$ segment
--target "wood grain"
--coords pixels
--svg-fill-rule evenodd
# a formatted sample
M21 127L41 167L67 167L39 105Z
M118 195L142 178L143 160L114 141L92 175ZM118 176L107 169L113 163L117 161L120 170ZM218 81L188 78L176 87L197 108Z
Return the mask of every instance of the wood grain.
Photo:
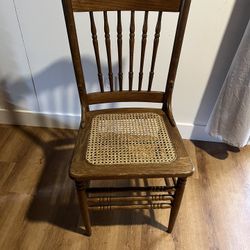
M108 11L127 10L146 11L144 10L151 11L170 11L175 12L179 11L180 7L181 0L167 0L169 1L161 0L146 0L148 1L140 0L129 0L125 1L109 0L72 0L72 6L74 11Z
M76 131L44 128L7 126L1 125L0 130L0 245L0 250L21 249L35 249L100 250L131 249L135 250L150 249L169 250L180 249L194 250L207 249L249 249L250 241L249 235L250 229L250 208L249 204L250 188L250 145L240 150L219 143L183 141L187 150L196 166L195 174L188 179L181 206L174 230L171 235L165 233L168 215L168 210L142 211L131 211L91 212L92 228L92 238L84 237L81 230L75 229L82 224L79 212L74 184L68 177L68 163L71 157L75 141ZM122 180L109 182L110 185L116 186L144 184L144 180ZM164 185L163 180L149 180L149 185ZM93 186L107 186L106 181L98 181L91 184Z
M67 29L68 36L70 48L72 56L72 58L74 69L79 96L80 101L82 106L84 106L85 111L88 111L89 109L88 105L84 97L86 94L86 89L84 75L82 67L81 59L78 41L77 34L74 17L72 9L72 5L70 0L63 0L62 2L63 6L65 21Z
M180 15L179 16L177 26L174 43L171 57L169 69L166 86L166 91L165 89L166 94L165 99L163 103L163 108L169 117L170 120L173 126L175 123L174 118L172 112L172 97L175 80L181 51L184 35L188 16L191 0L186 0L182 2Z
M87 95L87 99L89 104L107 103L114 102L122 102L120 101L127 102L133 102L137 101L144 102L152 102L161 103L164 98L164 92L150 91L152 92L140 91L142 92L134 91L124 91L120 92L116 92L112 93L107 92L101 93L91 93Z

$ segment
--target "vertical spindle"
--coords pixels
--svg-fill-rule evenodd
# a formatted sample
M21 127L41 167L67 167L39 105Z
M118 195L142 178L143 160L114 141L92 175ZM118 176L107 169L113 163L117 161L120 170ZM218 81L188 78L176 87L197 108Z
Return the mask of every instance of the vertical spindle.
M117 37L118 55L118 66L119 70L118 74L119 82L119 90L122 91L123 87L123 81L122 64L122 28L121 15L121 11L117 11Z
M159 41L161 26L162 12L160 11L158 15L157 24L156 24L154 40L153 49L151 65L151 67L149 75L148 91L151 91L152 83L154 75L154 70L156 58L157 52Z
M144 18L143 26L142 30L142 34L141 49L141 56L140 63L139 78L138 91L141 91L142 86L143 72L144 63L145 51L147 39L148 20L148 11L145 11Z
M111 51L111 47L110 36L109 25L108 20L107 11L105 11L103 12L104 18L104 25L105 39L106 49L108 62L108 66L109 74L108 72L110 86L110 90L113 91L113 75L112 68Z
M90 17L91 29L93 45L95 54L96 61L97 65L98 75L99 83L101 91L102 92L104 92L103 78L102 73L100 59L99 52L99 48L98 44L97 33L94 18L93 12L89 12Z
M130 42L129 40L130 51L129 68L129 88L130 92L132 90L133 80L133 66L134 50L134 42L135 32L135 28L134 11L131 11L130 26Z

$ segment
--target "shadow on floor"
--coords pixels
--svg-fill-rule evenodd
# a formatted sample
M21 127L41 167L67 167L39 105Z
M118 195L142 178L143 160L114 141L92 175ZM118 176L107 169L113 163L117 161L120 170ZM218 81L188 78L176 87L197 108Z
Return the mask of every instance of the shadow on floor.
M42 153L26 156L32 159L39 157L42 161L41 169L43 169L36 186L35 190L32 194L32 200L26 215L27 220L38 222L44 221L65 229L79 233L83 232L79 227L80 213L75 191L74 182L68 177L68 170L74 147L76 135L76 131L72 130L48 129L33 129L30 127L20 126L16 126L17 130L28 140L31 141L35 148L39 148ZM126 212L126 216L118 216L119 212L115 212L105 213L104 216L97 213L92 213L93 225L140 224L149 224L161 230L167 230L164 226L154 220L154 216L147 216L140 212ZM9 91L6 86L8 81L2 78L1 83L1 94L3 97L4 107L8 110L9 120L14 124L21 124L20 118L16 114L16 110L21 109L14 104ZM48 68L37 76L33 76L40 79L44 79L53 72L63 68L65 70L73 66L67 61L63 61L57 63L50 68ZM37 124L46 124L45 117L37 115ZM65 78L63 84L65 87L74 80L70 78ZM46 91L59 85L59 79L54 86L45 85ZM24 83L16 81L12 85L11 91L17 86ZM89 67L93 69L93 62L87 61ZM51 124L57 124L52 117ZM64 104L73 102L67 99ZM89 79L93 81L94 79Z
M192 142L195 146L204 151L215 158L222 160L222 159L226 159L228 156L228 152L236 152L234 153L240 152L240 149L236 147L234 147L224 143L210 142L206 142L202 141L192 140Z

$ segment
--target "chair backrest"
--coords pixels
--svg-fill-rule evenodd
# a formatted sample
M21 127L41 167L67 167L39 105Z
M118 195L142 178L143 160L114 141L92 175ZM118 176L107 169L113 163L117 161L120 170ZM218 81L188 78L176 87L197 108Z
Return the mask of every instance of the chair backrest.
M163 110L167 112L172 118L171 105L172 93L185 29L190 4L191 0L125 0L127 1L117 0L62 0L72 57L77 84L81 103L85 111L89 111L89 105L94 104L114 102L148 102L163 103ZM168 74L166 81L165 91L151 91L154 75L154 71L161 29L161 23L163 12L178 12L179 14ZM76 27L74 17L74 12L89 12L90 24L97 68L100 91L92 93L87 93L85 83L78 42ZM158 11L158 16L155 29L151 65L148 80L147 90L142 90L144 62L147 39L148 21L148 15L150 11ZM105 91L104 87L102 70L101 66L99 48L94 15L96 11L103 11L104 27L105 41L108 67L109 91ZM124 91L123 82L123 78L122 43L123 45L121 14L122 11L131 11L130 18L129 49L129 56L128 89ZM109 11L117 11L117 35L118 71L119 89L115 92L113 77L111 51L111 42L108 15ZM133 71L134 60L135 28L135 11L144 11L144 18L142 28L140 59L140 65L139 69L138 82L135 83L135 77Z

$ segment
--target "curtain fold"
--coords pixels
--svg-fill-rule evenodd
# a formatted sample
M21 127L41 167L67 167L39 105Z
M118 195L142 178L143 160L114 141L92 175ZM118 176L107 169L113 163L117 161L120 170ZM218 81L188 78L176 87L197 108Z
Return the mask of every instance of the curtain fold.
M206 131L212 136L216 137L229 144L238 147L243 147L248 143L250 136L250 21L249 21L236 54L234 58L219 95L206 127Z

